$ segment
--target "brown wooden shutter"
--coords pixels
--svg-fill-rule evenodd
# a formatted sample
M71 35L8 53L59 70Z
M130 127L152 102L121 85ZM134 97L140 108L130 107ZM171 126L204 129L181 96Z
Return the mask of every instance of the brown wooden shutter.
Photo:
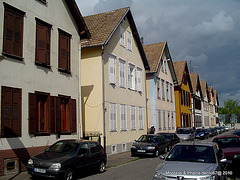
M39 23L37 23L37 27L36 31L37 29L36 38L36 61L40 63L46 63L46 27L45 27Z
M50 99L51 97L51 105L49 106L51 106L50 110L50 114L51 128L51 132L54 133L56 132L56 97L51 96Z
M51 97L52 96L48 95L47 102L47 118L46 116L47 120L46 118L47 127L46 131L49 133L51 133Z
M71 119L71 123L70 132L73 133L77 131L77 127L76 114L76 100L74 99L70 99L70 107Z
M60 101L60 97L56 97L56 132L59 133L61 132L61 114L60 116L61 112Z
M67 37L60 33L59 36L59 68L64 69L66 70L67 68L67 62L68 52L68 48Z
M13 89L12 92L12 129L14 133L18 136L22 135L21 134L21 125L22 127L21 120L21 115L22 107L21 109L22 95L21 90L17 89Z
M22 57L22 46L23 42L22 38L23 34L22 36L23 32L23 18L16 16L15 21L14 41L13 54L18 56Z
M32 93L29 93L29 133L32 134L36 133L37 131L37 111L36 107L37 109L36 98L36 94Z

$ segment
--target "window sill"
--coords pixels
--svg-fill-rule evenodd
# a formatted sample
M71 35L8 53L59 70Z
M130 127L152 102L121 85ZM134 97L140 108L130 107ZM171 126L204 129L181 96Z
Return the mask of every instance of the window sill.
M70 70L58 68L58 71L61 72L68 74L71 74L71 71Z
M46 68L51 69L51 66L45 63L35 62L35 65L40 66Z
M23 57L18 56L6 53L3 52L2 54L3 56L1 56L1 60L2 59L6 58L4 56L8 57L14 59L21 61L25 60L24 59Z

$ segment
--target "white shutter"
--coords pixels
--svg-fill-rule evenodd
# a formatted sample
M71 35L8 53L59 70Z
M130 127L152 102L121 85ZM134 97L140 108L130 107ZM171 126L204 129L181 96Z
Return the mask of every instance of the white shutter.
M128 65L128 88L131 88L132 86L132 82L131 84L132 80L131 82L131 76L130 65Z
M141 92L142 92L142 70L139 68L137 68L137 90Z
M115 65L115 57L111 55L109 57L109 62L108 60L109 66L109 83L114 84L115 84L115 78L116 80L115 76L116 78L115 73L116 73L115 68L116 70Z
M120 26L120 45L124 47L125 47L125 35L124 28Z

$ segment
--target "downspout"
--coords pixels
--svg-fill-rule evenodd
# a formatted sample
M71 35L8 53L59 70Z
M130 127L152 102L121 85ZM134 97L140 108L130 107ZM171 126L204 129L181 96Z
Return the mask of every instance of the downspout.
M147 100L148 102L147 95L147 74L145 71L145 92L146 106L146 120L147 132L145 133L148 133L148 111Z
M81 139L82 136L83 138L82 122L82 111L81 96L81 41L79 44L79 80L78 84L79 84L78 101L78 105L79 109L78 112L79 110L78 117L79 115L78 121L80 121L76 124L78 124L77 137L77 139ZM79 131L80 128L80 133Z
M103 97L102 95L103 99L102 98L103 104L102 106L103 110L103 144L104 150L106 153L106 136L105 121L105 87L103 86L105 86L104 82L105 84L104 77L104 45L102 45L102 50L101 54L102 58L102 87Z

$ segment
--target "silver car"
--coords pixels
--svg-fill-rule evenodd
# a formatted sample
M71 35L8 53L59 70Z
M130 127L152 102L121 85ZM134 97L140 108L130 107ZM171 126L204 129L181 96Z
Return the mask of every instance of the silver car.
M194 132L193 128L178 128L176 133L178 137L179 137L181 141L190 141L194 140L195 136L195 132Z
M217 143L205 143L185 142L183 143L178 143L170 152L166 158L160 155L160 159L165 160L160 164L159 164L154 173L152 180L176 179L179 180L187 179L196 180L212 180L218 178L224 178L223 173L225 169L227 160L225 158L222 150Z

